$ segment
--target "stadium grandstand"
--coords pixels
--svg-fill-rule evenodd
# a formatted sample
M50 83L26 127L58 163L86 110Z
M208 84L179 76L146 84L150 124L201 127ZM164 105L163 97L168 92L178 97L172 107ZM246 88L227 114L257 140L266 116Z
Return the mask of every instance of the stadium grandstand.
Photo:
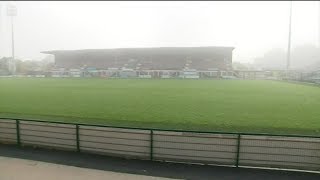
M55 68L52 72L53 76L101 76L124 77L143 77L150 78L155 77L164 78L177 77L190 78L211 77L215 77L223 75L232 75L232 55L233 47L218 47L210 46L208 47L169 47L147 48L130 48L108 49L65 50L47 51L42 52L42 53L54 55L55 59Z

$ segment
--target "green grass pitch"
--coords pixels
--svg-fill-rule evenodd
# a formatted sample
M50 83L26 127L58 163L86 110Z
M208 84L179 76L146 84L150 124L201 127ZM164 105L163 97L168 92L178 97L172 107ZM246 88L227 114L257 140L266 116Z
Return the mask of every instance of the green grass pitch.
M0 117L24 118L48 120L57 120L69 122L79 122L122 126L193 130L243 132L277 133L286 134L313 134L320 135L320 88L306 85L269 81L245 80L178 80L168 79L164 80L140 79L93 79L15 78L0 78Z

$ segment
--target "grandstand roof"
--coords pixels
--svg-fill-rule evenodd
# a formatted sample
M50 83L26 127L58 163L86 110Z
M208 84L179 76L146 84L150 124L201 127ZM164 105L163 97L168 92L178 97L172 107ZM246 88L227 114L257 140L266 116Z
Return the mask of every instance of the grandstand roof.
M65 50L45 51L41 53L51 54L55 56L55 66L67 68L77 68L85 66L88 66L100 68L119 68L123 67L145 69L160 69L165 70L176 69L182 69L186 67L200 70L201 69L215 68L224 69L231 68L233 47L222 47L208 46L206 47L167 47L145 48L129 48L107 49L94 49L72 50Z
M140 48L124 48L104 49L92 49L72 50L62 50L44 51L40 53L57 55L60 54L74 54L101 53L105 54L122 53L139 53L148 54L148 53L152 54L157 53L161 54L164 53L168 54L173 53L173 54L178 53L191 54L196 52L198 53L202 52L203 53L208 53L213 52L216 54L218 54L232 51L235 47L230 47L210 46L206 46L202 47L160 47Z

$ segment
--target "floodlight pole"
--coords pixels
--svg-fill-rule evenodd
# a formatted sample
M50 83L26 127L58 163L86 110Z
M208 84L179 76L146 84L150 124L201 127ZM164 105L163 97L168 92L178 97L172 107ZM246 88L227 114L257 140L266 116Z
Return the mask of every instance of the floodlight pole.
M7 8L7 17L8 15L11 19L11 39L12 43L11 41L12 49L12 55L11 62L9 62L9 69L11 69L12 64L14 67L12 71L13 74L15 74L15 64L14 62L15 58L15 54L14 37L14 16L18 15L17 14L17 8L13 5L8 5Z
M289 28L288 39L287 54L286 69L286 78L288 78L288 72L290 67L291 53L291 32L292 16L292 1L290 1L289 20Z
M12 40L11 38L12 44L12 58L14 61L15 57L15 53L14 38L14 29L13 16L11 16L11 33L12 35L11 36Z
M317 43L316 43L318 48L320 48L320 1L318 1L318 28L317 30L318 32L317 31L318 35Z
M18 15L17 14L17 10L16 6L12 5L8 5L7 8L7 17L8 15L11 19L11 36L12 40L11 38L12 44L12 57L13 61L15 57L14 48L14 21L13 23L14 19L14 16Z

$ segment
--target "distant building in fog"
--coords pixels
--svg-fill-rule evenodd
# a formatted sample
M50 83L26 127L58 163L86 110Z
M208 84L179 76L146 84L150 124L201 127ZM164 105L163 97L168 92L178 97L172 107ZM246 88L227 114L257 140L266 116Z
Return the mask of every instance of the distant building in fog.
M93 67L99 69L117 69L124 68L138 70L180 70L184 69L207 70L220 70L225 71L232 70L232 55L233 47L162 47L158 48L130 48L108 49L75 50L67 50L45 51L41 53L50 54L55 56L55 68L78 69L88 67Z
M15 74L16 70L16 62L10 57L4 57L0 59L0 75L10 75Z

